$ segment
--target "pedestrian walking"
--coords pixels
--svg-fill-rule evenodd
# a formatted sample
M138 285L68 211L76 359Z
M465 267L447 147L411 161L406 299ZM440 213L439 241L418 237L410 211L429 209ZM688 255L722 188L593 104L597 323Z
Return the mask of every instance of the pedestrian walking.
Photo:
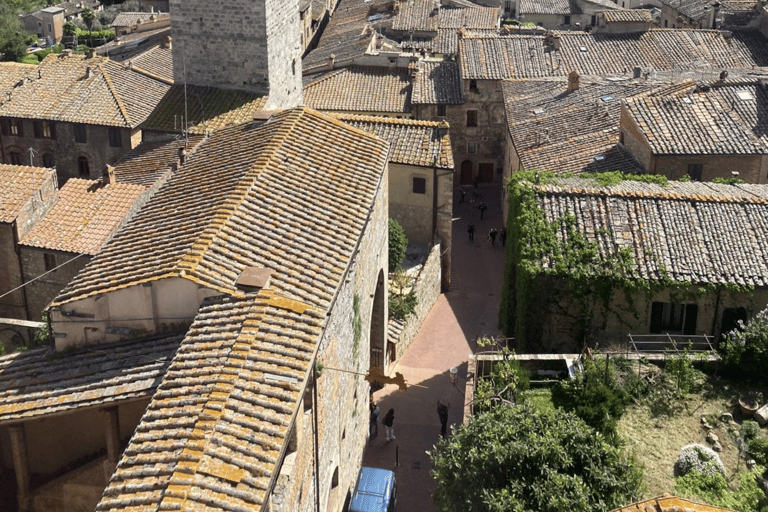
M474 236L475 228L473 224L469 224L471 225L468 225L467 230L469 238L470 243L471 242L474 240Z
M495 242L498 231L496 228L491 228L489 231L489 238L492 244L492 246L495 246Z
M507 229L504 227L503 227L500 232L500 243L501 241L503 247L505 247L507 236Z
M378 436L378 420L380 413L380 409L376 403L372 401L370 405L369 434L370 438L374 438Z
M383 418L382 423L384 424L386 431L386 438L387 442L395 439L393 423L394 421L394 409L390 409Z
M441 424L441 430L440 435L444 438L446 437L447 429L448 415L448 411L450 407L450 403L446 404L442 404L438 399L437 404L437 411Z
M460 197L459 204L464 203L465 201L465 197L466 193L463 187L461 188L460 189Z
M484 220L483 219L484 214L487 209L487 207L484 202L481 201L478 207L478 208L480 212L480 220Z

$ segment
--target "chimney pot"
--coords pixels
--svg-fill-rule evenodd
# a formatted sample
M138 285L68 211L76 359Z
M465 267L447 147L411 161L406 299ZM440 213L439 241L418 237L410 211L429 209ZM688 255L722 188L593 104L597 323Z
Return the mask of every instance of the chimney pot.
M182 165L184 164L186 157L186 150L183 146L178 149L178 156L179 164Z
M85 79L90 78L93 76L93 71L92 67L88 66L86 69Z
M579 89L579 82L580 76L578 72L574 70L569 73L568 78L568 83L567 92L571 92L575 91Z

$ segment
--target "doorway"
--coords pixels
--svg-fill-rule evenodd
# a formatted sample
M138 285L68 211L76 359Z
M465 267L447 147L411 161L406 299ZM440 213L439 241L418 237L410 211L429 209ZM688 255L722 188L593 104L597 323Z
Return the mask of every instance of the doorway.
M474 175L473 168L473 164L471 160L464 160L461 165L461 179L460 181L461 185L469 185L473 184Z
M492 163L480 163L479 166L480 182L485 183L493 183L493 178L494 164Z

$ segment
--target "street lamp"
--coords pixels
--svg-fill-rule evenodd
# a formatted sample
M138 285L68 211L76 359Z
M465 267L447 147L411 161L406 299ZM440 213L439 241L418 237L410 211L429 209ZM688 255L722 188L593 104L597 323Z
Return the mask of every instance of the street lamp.
M458 368L456 367L452 367L449 371L449 377L452 384L455 387L457 383L458 377Z

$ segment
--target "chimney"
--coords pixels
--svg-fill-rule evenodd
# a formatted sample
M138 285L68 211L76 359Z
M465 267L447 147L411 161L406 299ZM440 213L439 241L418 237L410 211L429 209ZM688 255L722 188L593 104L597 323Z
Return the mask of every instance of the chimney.
M103 177L104 178L103 180L105 184L114 184L115 182L115 167L111 165L108 164L106 167L106 171Z
M85 78L88 79L92 77L93 75L93 70L91 66L88 66L86 69Z
M60 58L67 58L71 56L73 52L72 49L63 49L61 53Z
M567 92L573 92L579 89L579 82L580 76L576 70L569 72L568 79L568 83Z
M178 149L178 158L179 164L180 166L184 164L186 157L186 150L183 146Z
M333 70L335 65L335 54L332 53L329 57L328 60L328 66L329 70Z
M555 50L559 50L560 46L560 36L556 34L552 34L552 48Z
M89 49L86 55L86 58L89 59L93 59L96 55L96 53L94 49Z
M167 36L162 46L164 48L171 50L172 48L172 38L171 36Z

